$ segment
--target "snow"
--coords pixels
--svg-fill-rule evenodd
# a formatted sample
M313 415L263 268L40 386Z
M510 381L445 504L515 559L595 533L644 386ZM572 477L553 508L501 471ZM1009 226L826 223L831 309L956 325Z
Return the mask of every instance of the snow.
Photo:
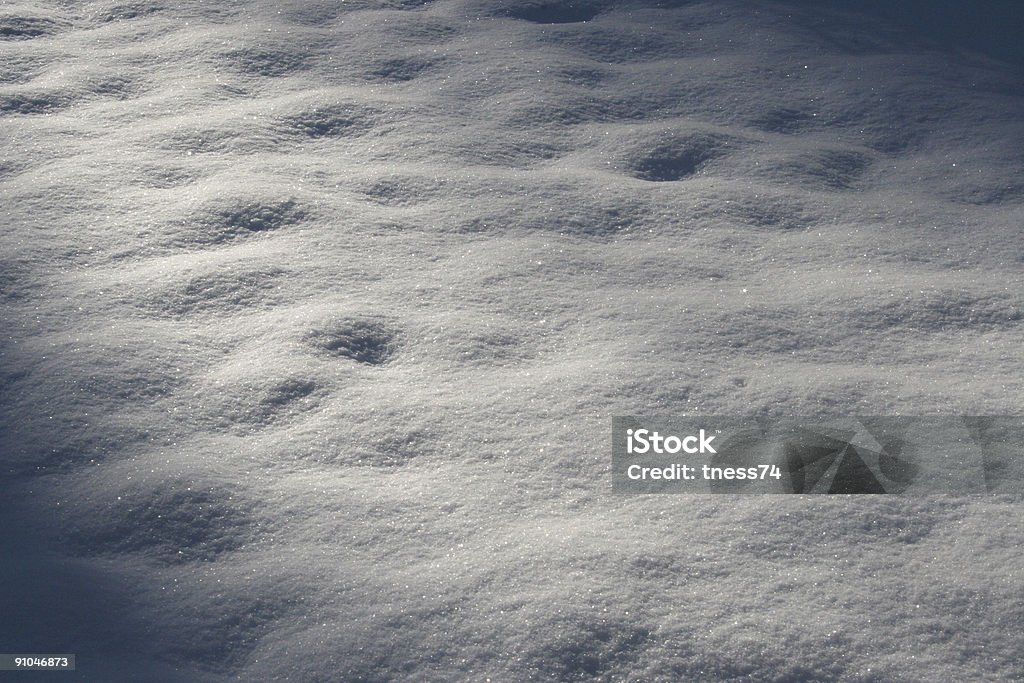
M613 496L609 440L612 415L1019 414L1022 398L1024 98L1012 3L989 2L969 17L953 3L744 3L737 0L315 0L296 2L16 1L0 5L0 477L0 653L76 653L74 680L513 681L1007 681L1024 679L1020 503L1014 496Z

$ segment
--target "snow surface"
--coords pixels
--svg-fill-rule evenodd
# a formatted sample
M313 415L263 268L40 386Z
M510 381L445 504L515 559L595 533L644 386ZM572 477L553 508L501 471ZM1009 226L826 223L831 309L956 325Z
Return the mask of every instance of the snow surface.
M1024 106L1015 4L976 3L991 15L943 3L837 3L702 1L322 0L267 2L21 0L0 3L0 454L0 653L76 653L77 673L25 675L25 680L162 681L1024 681L1024 526L1018 501L1004 497L613 497L609 490L611 415L1018 414L1024 397Z

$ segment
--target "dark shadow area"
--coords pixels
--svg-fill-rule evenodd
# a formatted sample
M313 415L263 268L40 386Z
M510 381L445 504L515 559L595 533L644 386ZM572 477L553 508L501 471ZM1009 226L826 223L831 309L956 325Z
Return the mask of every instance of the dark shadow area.
M595 18L603 9L603 5L599 3L578 1L528 2L516 5L508 11L508 16L535 23L546 24L558 24L586 22Z
M909 30L918 32L953 48L970 49L1024 68L1024 4L1016 0L975 0L968 2L953 0L904 0L897 2L882 0L863 0L867 11L873 12Z
M64 552L55 534L53 521L40 500L34 498L30 490L6 477L0 484L4 487L5 500L0 510L0 635L0 649L9 654L74 654L78 658L75 672L0 672L0 681L41 680L59 676L62 680L103 681L113 666L125 674L126 657L135 656L153 666L146 652L148 626L133 613L131 589L119 581L116 572L100 571L90 564Z
M1012 64L1024 75L1024 3L1014 0L976 0L969 2L961 0L829 0L822 2L811 0L783 0L783 4L790 4L811 16L823 9L857 13L877 17L897 31L922 39L954 52L963 50L975 52Z

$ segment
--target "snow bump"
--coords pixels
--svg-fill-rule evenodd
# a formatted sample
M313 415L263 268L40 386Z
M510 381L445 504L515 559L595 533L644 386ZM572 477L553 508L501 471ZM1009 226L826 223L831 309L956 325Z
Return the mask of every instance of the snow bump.
M329 355L367 365L376 366L384 365L394 359L398 349L398 334L392 322L382 318L368 317L353 317L339 319L318 329L309 336L309 341L316 348Z

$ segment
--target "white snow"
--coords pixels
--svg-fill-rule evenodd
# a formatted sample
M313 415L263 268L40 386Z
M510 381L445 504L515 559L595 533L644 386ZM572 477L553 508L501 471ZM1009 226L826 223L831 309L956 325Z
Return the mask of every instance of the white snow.
M962 14L929 32L878 4L653 0L314 0L298 2L18 1L0 4L0 530L0 653L76 653L79 670L54 680L253 681L1024 681L1020 503L1010 498L612 496L609 439L612 415L1017 414L1024 399L1024 241L1024 88L1008 41L978 41Z

